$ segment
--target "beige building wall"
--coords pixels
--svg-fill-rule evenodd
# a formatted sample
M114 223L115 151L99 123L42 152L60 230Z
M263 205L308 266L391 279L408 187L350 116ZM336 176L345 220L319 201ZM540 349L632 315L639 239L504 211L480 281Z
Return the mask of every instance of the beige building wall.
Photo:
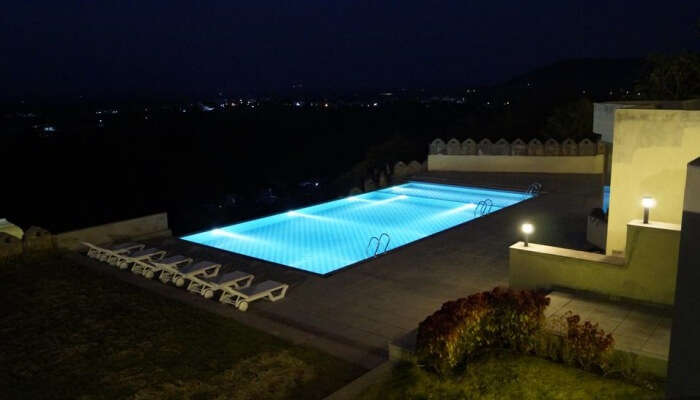
M657 200L657 204L650 214L650 220L679 224L682 216L687 163L700 156L700 111L648 109L618 109L615 113L609 213L606 251L608 255L624 253L626 241L626 228L628 221L642 217L641 200L643 196L652 196Z
M543 289L566 288L648 303L672 305L674 300L680 239L680 225L664 223L643 224L640 219L626 223L628 252L624 257L608 256L600 254L530 243L526 248L521 241L510 247L509 271L509 285L514 288L523 289Z

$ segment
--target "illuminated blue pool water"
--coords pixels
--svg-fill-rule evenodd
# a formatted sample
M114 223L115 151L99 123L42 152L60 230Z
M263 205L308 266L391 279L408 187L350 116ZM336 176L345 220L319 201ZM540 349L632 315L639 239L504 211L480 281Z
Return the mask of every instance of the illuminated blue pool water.
M410 182L405 184L237 224L183 237L182 239L319 274L326 274L374 256L375 252L388 251L466 222L482 215L517 203L531 197L525 193L416 182ZM494 204L491 208L478 203L488 199Z

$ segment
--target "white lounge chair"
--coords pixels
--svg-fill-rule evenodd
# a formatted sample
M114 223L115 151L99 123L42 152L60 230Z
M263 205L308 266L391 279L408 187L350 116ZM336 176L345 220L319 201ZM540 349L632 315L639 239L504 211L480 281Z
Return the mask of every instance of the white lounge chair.
M132 271L136 270L138 265L141 274L148 279L152 279L158 271L160 273L159 278L164 284L169 282L174 274L178 272L178 269L192 263L193 259L180 255L176 255L158 260L144 261L140 261L134 264Z
M110 249L107 255L106 262L111 265L117 266L122 256L130 254L135 252L142 251L146 246L141 244L134 243L130 244L125 244L121 246L117 245L117 250Z
M119 269L127 269L133 265L132 271L135 273L141 273L144 261L150 261L163 259L166 253L166 251L155 248L149 248L147 249L141 250L126 254L119 255L115 265L119 267Z
M212 298L217 290L222 290L228 287L233 287L241 289L250 286L254 277L252 274L240 271L233 271L211 278L201 278L194 276L190 278L190 282L187 288L188 291L199 294L208 299Z
M142 250L146 247L144 244L130 242L107 246L99 246L86 242L82 242L88 249L87 255L89 257L97 259L101 261L110 261L110 257L114 258L117 255Z
M212 278L218 275L221 265L210 261L201 261L196 263L187 265L179 268L177 273L172 276L172 282L178 287L182 287L186 282L194 277L201 279L208 278Z
M223 303L234 305L239 311L246 311L250 302L264 298L274 302L285 297L289 285L271 280L267 280L259 284L240 289L231 287L222 287L222 293L219 301Z

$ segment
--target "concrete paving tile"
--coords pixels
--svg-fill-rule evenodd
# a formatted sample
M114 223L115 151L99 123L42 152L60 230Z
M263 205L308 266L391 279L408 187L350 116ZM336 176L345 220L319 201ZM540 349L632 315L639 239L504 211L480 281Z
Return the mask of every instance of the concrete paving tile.
M647 323L656 325L661 322L662 317L652 313L643 311L636 310L632 310L629 314L627 319L630 320L637 321L641 323Z
M659 325L657 328L658 330L659 326L661 328L668 329L670 333L670 330L672 326L672 318L666 317L661 317L659 321Z
M614 337L621 336L632 337L636 338L640 340L647 341L650 337L652 331L641 329L638 327L634 327L626 326L620 323L612 332Z
M642 338L634 336L621 335L613 333L614 345L616 349L631 351L636 351L641 350L646 343L646 338Z
M655 329L658 324L658 319L647 316L633 315L635 316L630 315L620 323L615 332L627 335L644 336L649 337Z
M573 312L578 314L582 313L591 312L595 310L595 304L585 300L579 298L575 298L570 302L566 305L565 309Z
M656 326L658 327L653 331L649 337L649 342L655 342L670 343L671 337L671 330L666 328Z
M545 313L550 315L556 313L571 302L573 297L567 294L559 292L555 292L548 295L550 302L549 306L545 309Z
M660 342L653 342L649 341L642 346L641 350L647 352L659 355L668 358L669 351L670 347L670 343Z
M598 324L599 328L604 330L606 333L610 333L616 330L623 320L618 319L608 318L605 315L596 313L595 312L587 316L589 321L594 324Z

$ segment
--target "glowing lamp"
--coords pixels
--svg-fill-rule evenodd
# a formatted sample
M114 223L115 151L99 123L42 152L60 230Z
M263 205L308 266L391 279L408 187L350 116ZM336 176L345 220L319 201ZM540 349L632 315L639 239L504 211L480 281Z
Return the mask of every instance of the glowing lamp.
M524 223L521 227L521 229L524 234L524 246L527 248L528 244L529 235L534 232L534 226L530 223Z
M642 202L641 202L644 209L643 223L648 225L649 221L649 209L655 206L657 204L656 203L655 199L649 196L646 196L642 198Z

